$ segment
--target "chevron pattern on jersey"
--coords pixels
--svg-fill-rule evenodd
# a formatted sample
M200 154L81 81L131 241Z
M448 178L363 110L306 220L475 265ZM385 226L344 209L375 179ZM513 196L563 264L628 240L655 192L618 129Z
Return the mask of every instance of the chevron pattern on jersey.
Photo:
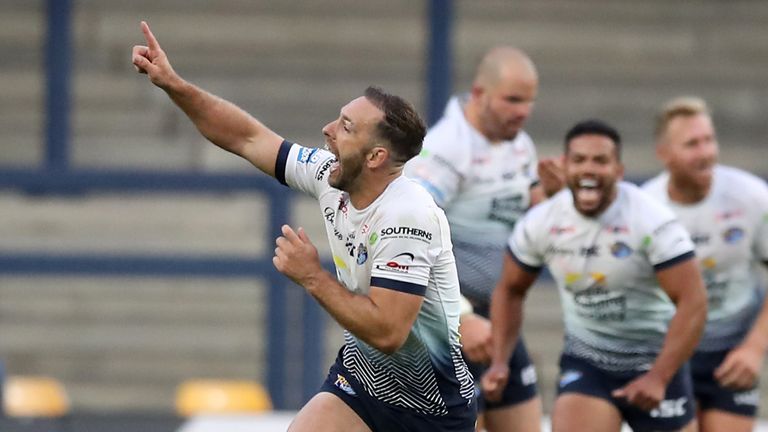
M343 365L363 386L366 392L381 401L426 415L441 416L449 414L438 388L437 379L433 371L428 353L424 345L411 343L408 349L402 349L394 355L389 356L372 349L364 354L356 341L349 333L345 331L345 345L343 355Z
M719 351L731 349L742 341L751 328L758 313L761 302L755 302L746 311L742 311L739 315L728 320L708 321L696 351Z
M647 370L657 358L660 347L644 346L636 341L627 341L623 344L616 343L617 341L602 344L585 342L585 341L572 335L565 335L564 353L586 360L604 370L613 371Z
M462 398L468 401L472 400L474 398L475 394L474 380L463 358L460 347L454 344L451 348L451 357L457 379L460 384L460 388L459 393Z
M506 251L506 244L474 244L454 239L453 243L458 275L462 294L472 301L473 305L483 308L489 306L492 292L501 274L503 258Z

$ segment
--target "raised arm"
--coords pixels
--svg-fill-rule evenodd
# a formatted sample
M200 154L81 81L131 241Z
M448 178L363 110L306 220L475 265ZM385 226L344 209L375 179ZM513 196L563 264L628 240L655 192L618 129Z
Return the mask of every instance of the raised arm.
M513 259L511 253L505 254L501 278L495 287L492 297L490 314L492 331L492 354L491 365L482 378L482 387L486 394L486 398L490 400L498 400L508 379L509 371L508 362L519 337L523 316L523 303L529 288L535 281L538 275L538 271L524 268Z
M148 75L151 82L166 92L171 99L191 120L204 137L223 149L243 157L265 173L274 176L275 164L280 145L283 139L256 119L235 105L212 94L182 79L173 69L167 57L146 22L142 21L141 26L147 45L133 46L132 61L137 71Z
M670 322L668 331L661 350L650 370L624 387L615 391L613 396L626 398L628 402L646 410L656 408L663 399L668 383L683 364L689 359L698 343L704 328L707 303L706 293L699 268L693 257L655 273L659 283L677 308L675 314Z

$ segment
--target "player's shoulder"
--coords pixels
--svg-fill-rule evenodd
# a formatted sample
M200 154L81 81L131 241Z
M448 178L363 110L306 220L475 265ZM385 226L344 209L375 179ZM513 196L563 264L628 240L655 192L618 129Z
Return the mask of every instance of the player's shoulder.
M404 216L417 217L431 214L439 209L432 196L417 180L401 175L389 185L378 208L378 212L388 217L395 217L400 218Z
M656 211L660 209L667 211L671 213L669 209L650 193L650 191L645 188L626 181L620 181L618 184L620 194L629 206L636 207L649 207L650 211Z
M672 210L655 196L646 190L628 182L623 181L619 183L620 193L623 205L627 206L625 213L633 224L649 231L653 231L660 226L676 220L676 216Z
M569 188L564 188L550 198L545 200L530 208L525 214L519 223L524 223L530 226L542 225L554 219L561 219L572 213L572 195Z
M666 171L664 171L647 180L640 185L640 188L646 192L654 196L661 197L665 195L667 186L669 179L669 173Z
M520 130L513 141L516 146L528 148L535 148L534 142L531 136L524 130Z
M754 193L764 193L768 192L768 186L763 179L749 172L742 169L730 166L718 165L715 169L716 180L720 182L727 189L737 193L753 192Z

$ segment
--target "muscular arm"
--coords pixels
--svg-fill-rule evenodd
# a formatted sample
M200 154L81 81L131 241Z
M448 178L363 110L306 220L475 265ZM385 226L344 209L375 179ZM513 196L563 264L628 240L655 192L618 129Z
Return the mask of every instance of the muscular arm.
M511 356L519 335L523 317L523 303L527 292L538 276L538 272L532 272L523 268L507 253L505 255L501 277L494 290L491 302L492 350L491 365L487 373L483 376L482 383L486 396L491 400L498 399L503 388L508 378L508 361Z
M706 293L699 269L694 259L689 259L671 267L659 271L655 274L661 286L676 306L676 313L670 322L668 331L661 351L649 372L660 376L666 384L692 354L700 339L706 319L706 308L707 302Z
M699 269L694 259L689 259L655 273L660 285L676 306L676 311L671 321L661 350L650 370L621 388L614 391L612 396L626 398L628 402L644 410L650 410L657 407L664 397L667 385L678 370L691 356L701 336L706 318L706 293Z
M404 344L416 319L422 303L423 296L405 293L389 289L371 286L368 296L353 293L344 288L330 273L324 272L307 280L303 285L308 291L340 325L376 349L386 354L393 354Z
M286 224L282 228L283 235L276 240L276 248L273 263L278 270L306 289L340 325L373 347L387 354L391 354L398 350L405 342L416 319L423 300L423 296L372 286L367 296L350 292L329 273L322 269L317 251L302 228L295 232Z
M148 46L134 46L132 61L138 72L147 74L151 82L166 92L171 99L191 120L204 137L223 149L243 157L265 173L274 176L275 163L282 138L244 111L233 104L209 93L183 79L174 71L159 44L146 23L142 21L141 28Z

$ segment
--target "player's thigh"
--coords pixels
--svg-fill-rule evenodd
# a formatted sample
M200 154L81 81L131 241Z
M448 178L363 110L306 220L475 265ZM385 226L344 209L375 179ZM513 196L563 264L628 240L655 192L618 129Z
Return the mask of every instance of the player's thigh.
M488 432L541 432L542 405L539 396L526 401L513 405L496 408L487 410L483 413L485 426Z
M707 409L698 413L699 427L699 432L717 432L721 431L736 432L752 432L755 424L755 417L746 416L715 409Z
M559 395L555 402L552 417L553 432L620 432L622 424L622 416L618 409L607 400L578 393L569 392Z
M334 394L326 392L321 392L314 396L299 412L290 425L288 431L291 432L372 432L366 424L352 409Z

